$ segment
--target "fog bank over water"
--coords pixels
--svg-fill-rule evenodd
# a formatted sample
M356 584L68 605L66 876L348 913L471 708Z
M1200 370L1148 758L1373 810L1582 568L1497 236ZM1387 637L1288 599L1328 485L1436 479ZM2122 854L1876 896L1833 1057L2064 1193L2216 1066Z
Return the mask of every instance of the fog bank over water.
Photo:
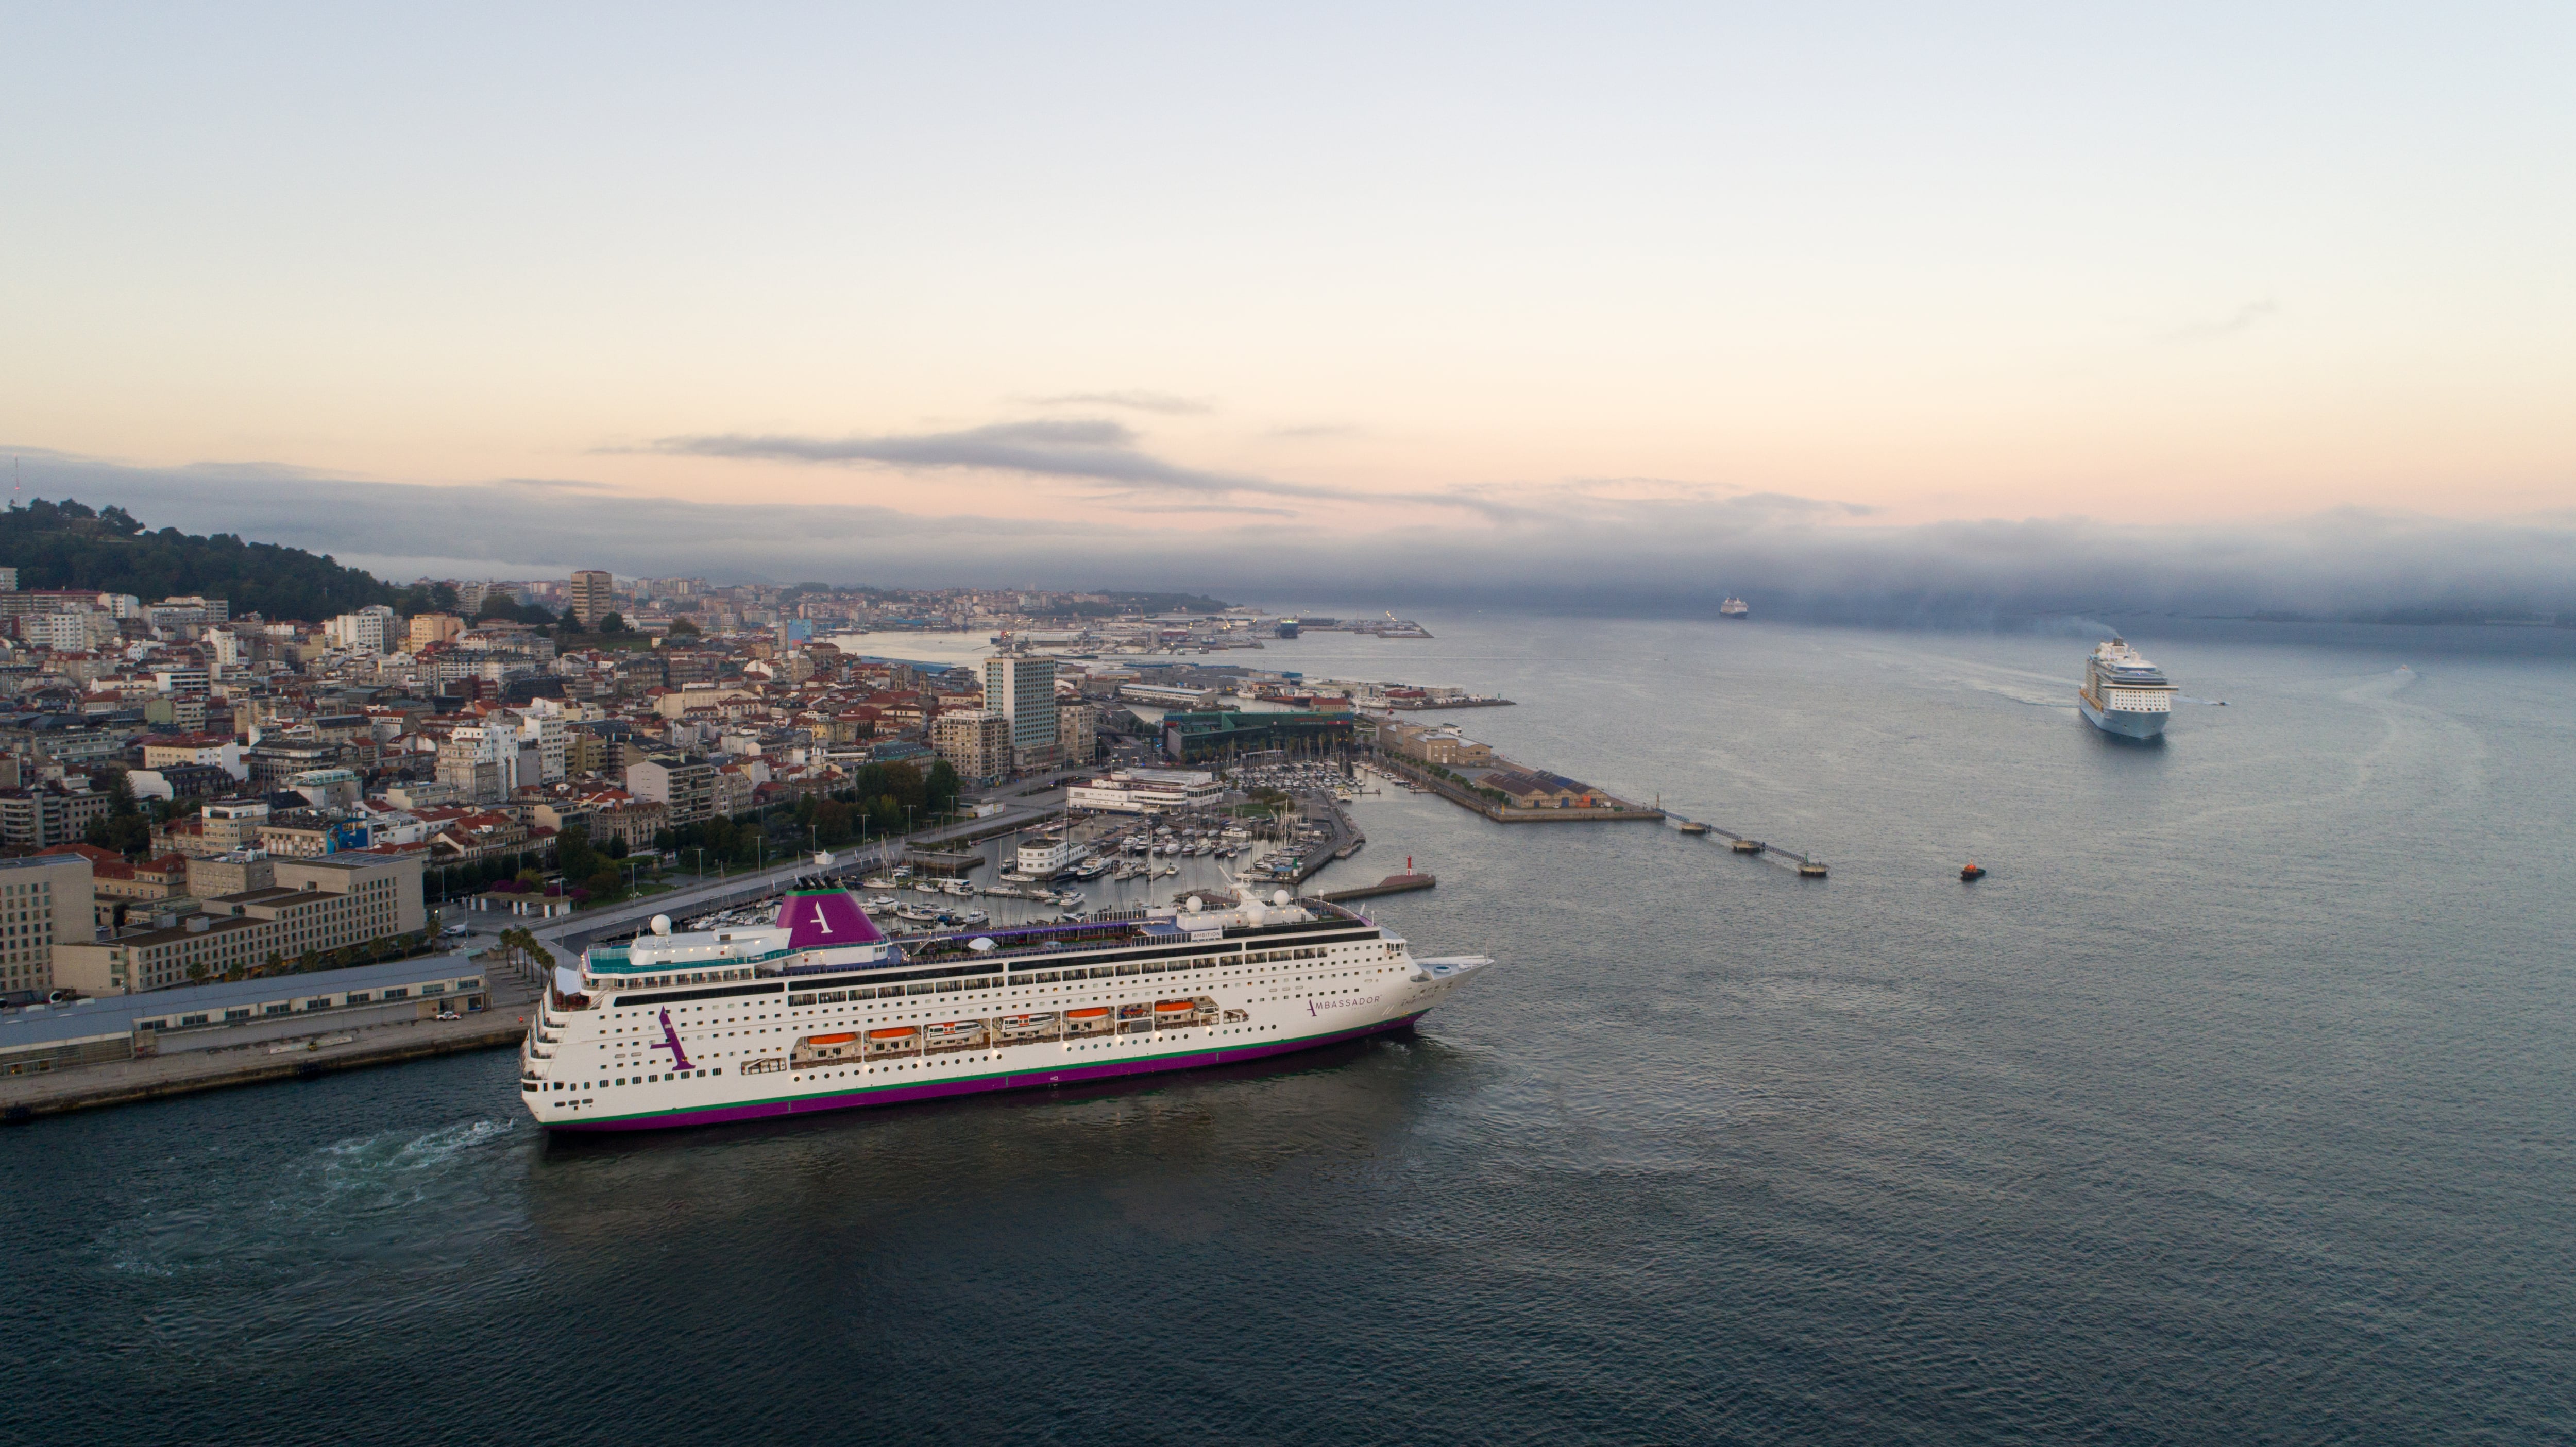
M1629 613L1704 612L1729 593L1746 596L1764 615L1830 621L1959 625L2139 612L2428 622L2576 613L2576 510L2511 522L2461 521L2346 510L2275 523L2132 527L2068 518L1873 526L1835 503L1778 495L1651 501L1580 496L1517 501L1502 520L1371 530L1367 505L1351 503L1338 530L1271 524L1192 532L1162 527L1151 510L1108 508L1023 519L918 515L878 507L689 502L627 495L581 481L519 480L448 486L355 482L269 465L141 468L26 450L24 494L123 506L151 526L224 532L325 552L388 576L543 576L596 565L633 575L913 586L1125 587L1190 590L1251 602L1339 596Z

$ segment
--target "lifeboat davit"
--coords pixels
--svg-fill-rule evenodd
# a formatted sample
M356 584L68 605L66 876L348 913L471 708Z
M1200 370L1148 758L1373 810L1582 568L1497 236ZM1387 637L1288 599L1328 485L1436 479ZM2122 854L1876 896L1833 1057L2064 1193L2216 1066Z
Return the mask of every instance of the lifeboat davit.
M1000 1018L999 1024L1006 1028L1021 1028L1044 1024L1054 1017L1050 1014L1040 1013L1005 1016Z
M867 1031L867 1038L871 1041L898 1041L913 1038L918 1032L915 1027L896 1027Z
M815 1047L849 1044L857 1038L855 1032L840 1033L820 1035L808 1037L806 1044Z

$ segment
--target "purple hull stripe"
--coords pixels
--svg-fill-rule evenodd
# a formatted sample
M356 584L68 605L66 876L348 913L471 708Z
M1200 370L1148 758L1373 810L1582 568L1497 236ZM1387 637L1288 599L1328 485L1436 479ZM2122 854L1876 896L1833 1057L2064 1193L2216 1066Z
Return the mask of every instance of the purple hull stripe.
M1009 1070L963 1079L850 1090L731 1106L659 1112L638 1116L542 1122L546 1129L568 1131L642 1130L689 1126L918 1101L957 1095L1091 1082L1133 1075L1240 1063L1315 1048L1411 1026L1428 1010L1370 1025L1276 1044L1218 1048L1145 1060L1117 1061L1039 1070Z

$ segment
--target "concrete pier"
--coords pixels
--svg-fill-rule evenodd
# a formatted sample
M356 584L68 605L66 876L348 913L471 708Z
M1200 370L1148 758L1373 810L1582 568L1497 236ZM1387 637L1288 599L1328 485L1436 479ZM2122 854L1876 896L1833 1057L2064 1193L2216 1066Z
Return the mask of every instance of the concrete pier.
M1426 873L1389 875L1377 884L1324 893L1319 897L1329 902L1338 903L1400 893L1431 889L1437 886L1436 876Z
M124 1059L0 1079L0 1120L14 1123L63 1112L144 1101L267 1081L301 1078L464 1051L515 1048L524 1037L536 992L523 981L496 974L491 981L491 1006L452 1021L424 1018L344 1028L329 1027L310 1037L250 1041L239 1046Z

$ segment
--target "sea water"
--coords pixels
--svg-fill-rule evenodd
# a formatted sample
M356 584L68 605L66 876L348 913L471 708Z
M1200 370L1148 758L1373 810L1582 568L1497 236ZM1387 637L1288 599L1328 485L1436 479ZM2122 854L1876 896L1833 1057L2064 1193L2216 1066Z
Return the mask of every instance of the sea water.
M2074 713L2082 628L1974 635L1459 614L1418 643L1319 634L1218 660L1501 692L1519 705L1447 715L1511 757L1827 859L1824 882L1646 823L1496 826L1429 795L1366 794L1352 806L1371 843L1318 886L1364 884L1412 859L1441 885L1369 905L1422 953L1490 952L1501 962L1414 1032L1280 1063L1104 1087L607 1140L547 1139L524 1120L505 1051L39 1121L0 1132L8 1439L35 1442L1958 1442L2523 1442L2576 1436L2576 1160L2570 1030L2576 672L2553 634L2497 651L2490 633L2126 625L2186 696L2160 745L2111 740Z

